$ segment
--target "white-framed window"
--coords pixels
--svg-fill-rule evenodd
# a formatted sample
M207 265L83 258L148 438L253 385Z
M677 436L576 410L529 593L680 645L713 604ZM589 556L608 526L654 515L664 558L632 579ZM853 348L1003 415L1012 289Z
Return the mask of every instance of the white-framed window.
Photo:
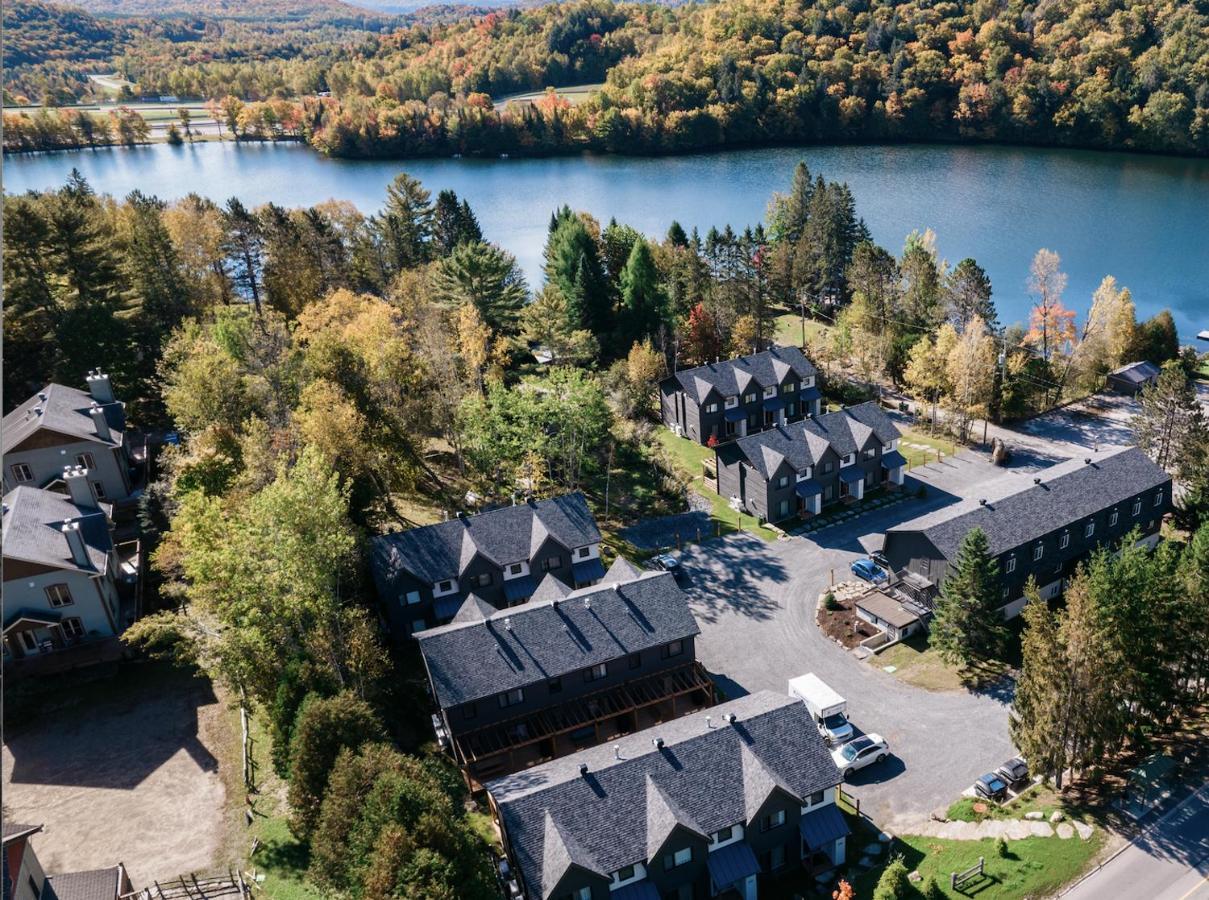
M793 393L797 390L797 387L792 383L787 383L782 386L782 394L789 395Z
M49 603L52 608L57 608L72 605L74 602L67 584L51 584L44 589Z
M665 870L670 870L689 863L692 859L692 847L689 846L665 855L664 860L664 866Z
M1042 559L1044 550L1044 545L1040 543L1035 545L1033 552L1033 560L1038 561Z
M453 586L453 582L449 580L439 582L439 590L443 592L447 592L452 590Z
M1013 556L1007 559L1005 563L1005 573L1010 574L1014 572L1016 568L1016 558Z
M523 569L523 564L512 564L509 568L509 573L513 575L518 575L522 573Z
M593 666L586 670L584 677L585 681L590 682L602 679L606 677L608 673L607 663L602 663Z
M524 699L524 694L523 689L519 688L499 694L499 704L503 709L512 706L522 703Z
M75 460L77 465L89 470L95 470L95 462L91 453L86 452L76 455Z
M640 880L646 876L645 867L640 863L636 863L621 868L611 874L611 881L610 890L614 890L636 881Z
M663 655L666 658L674 657L682 654L684 649L684 644L682 640L676 640L665 645Z
M815 380L814 376L807 376L803 378L801 383L803 388L809 388L814 386Z
M785 821L785 811L782 809L766 815L761 819L761 831L765 832L784 825Z
M22 463L16 463L10 467L15 483L27 483L33 481L33 474L29 465Z
M710 402L705 405L705 413L710 414L717 413L719 409L718 402Z
M1110 527L1115 527L1119 520L1119 513L1117 509L1113 509L1110 515L1109 524Z
M79 638L84 636L85 630L81 618L77 617L67 617L61 623L61 627L65 638L72 639Z
M755 402L758 396L756 392L751 392L744 395L743 398L744 403L751 403Z
M726 397L724 403L725 407L729 409L738 406L739 396L733 396L731 397Z
M1095 531L1095 521L1089 521L1085 526L1085 538L1089 538L1092 537Z
M1140 498L1135 500L1132 509L1132 515L1135 517L1140 515L1141 510L1142 506L1142 502Z
M719 845L724 844L732 840L735 835L735 826L729 826L719 830L711 835L711 845Z
M877 454L877 448L873 447L863 450L863 455L865 459L873 459Z
M764 389L764 397L768 398L775 397L777 393L777 389L775 385Z
M578 557L582 559L590 556L591 548L589 547L582 547L578 548L576 552Z
M1161 505L1163 501L1164 492L1161 489L1156 492L1153 505L1157 507Z
M811 807L816 806L823 803L825 798L825 791L818 791L813 793L806 798L806 806Z
M777 483L779 488L785 488L789 486L789 476L785 475L779 477Z
M419 590L413 590L405 593L405 601L406 605L413 605L421 602L421 596Z
M848 466L855 463L856 456L854 452L853 454L849 454L843 458L842 463L843 466Z
M99 481L93 481L92 485L95 495L98 499L102 500L106 499L106 492L103 483Z
M1060 537L1059 544L1060 549L1067 549L1069 545L1070 541L1070 536L1068 532L1064 532Z

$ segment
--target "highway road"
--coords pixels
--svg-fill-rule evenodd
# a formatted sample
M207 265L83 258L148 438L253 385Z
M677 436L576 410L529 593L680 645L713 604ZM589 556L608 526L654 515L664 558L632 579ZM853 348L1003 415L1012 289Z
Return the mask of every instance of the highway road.
M1209 783L1157 821L1115 858L1064 896L1064 900L1209 900Z

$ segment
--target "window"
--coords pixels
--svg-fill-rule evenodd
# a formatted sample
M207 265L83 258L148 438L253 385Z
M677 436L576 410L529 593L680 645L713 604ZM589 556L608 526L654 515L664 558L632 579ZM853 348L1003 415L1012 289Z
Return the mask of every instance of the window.
M420 617L419 619L413 620L411 624L411 630L413 634L424 631L427 627L426 620Z
M785 810L779 810L764 816L761 820L761 831L765 832L781 826L785 823Z
M548 683L548 692L552 694L561 693L562 689L562 680L560 676L549 680Z
M421 600L421 596L418 590L408 591L405 597L405 603L408 605L418 604Z
M665 855L664 860L664 866L665 870L670 870L691 862L692 858L692 847L686 847Z
M708 414L718 413L718 402L712 402L705 405L705 412Z
M576 889L570 893L563 896L562 900L592 900L591 888L587 886Z
M1089 521L1085 526L1085 538L1089 538L1093 536L1095 529L1095 521Z
M452 590L453 585L453 581L448 580L440 582L439 586L439 590L443 592L447 592Z
M477 703L470 703L462 707L462 718L468 720L476 718L477 714Z
M734 834L734 829L732 825L721 829L713 835L713 843L718 844L724 843L732 838Z
M510 574L515 575L520 575L523 570L523 564L514 564L509 567Z
M779 488L785 488L789 486L789 476L784 476L779 477L777 484Z
M1119 520L1119 513L1117 509L1113 509L1110 515L1109 524L1110 527L1115 527Z
M873 447L865 450L863 455L865 459L872 459L876 456L877 452L877 448Z
M548 572L560 568L561 564L561 560L559 556L550 556L543 560L542 565L543 571Z
M72 605L74 601L66 584L54 584L46 587L45 591L51 607L56 608Z
M1163 501L1163 491L1159 489L1156 493L1153 506L1157 507L1161 505Z
M790 501L787 499L782 499L778 505L778 516L783 519L789 515L790 505Z
M1060 549L1065 549L1069 546L1070 540L1070 536L1068 532L1064 532L1060 537L1059 545Z
M775 871L784 867L786 863L786 851L784 845L778 845L771 848L763 854L762 862L764 871L768 872Z
M1140 515L1142 504L1141 499L1137 499L1134 503L1132 509L1132 515L1136 517L1136 516Z
M103 483L95 480L92 484L95 496L99 499L103 500L106 498L106 494Z
M1006 586L1001 589L1001 596L1004 601L1008 600L1009 594L1009 590Z
M1010 574L1014 572L1016 567L1016 560L1014 556L1008 558L1005 565L1005 573Z
M33 478L32 469L26 464L20 463L18 464L12 464L11 469L15 482L20 483L32 482Z
M822 464L822 474L828 474L833 471L834 465L832 461L828 461Z
M677 656L682 654L684 649L683 641L678 640L669 643L665 646L663 654L665 658Z
M589 557L591 549L590 547L583 547L577 549L576 554L581 559Z
M1033 556L1033 560L1038 561L1042 558L1044 550L1043 544L1039 543L1034 547Z
M63 619L61 626L64 636L69 639L73 639L83 637L85 630L81 619L77 617L71 617Z
M797 415L797 405L795 401L791 401L786 404L786 413L787 417L792 418Z
M739 398L737 396L725 398L725 406L728 408L733 408L737 406Z
M475 582L478 586L483 587L490 586L493 580L490 572L480 573L475 579Z
M519 704L524 701L523 689L517 689L507 691L499 695L499 705L503 708L505 708Z
M796 391L797 388L795 384L791 383L787 383L782 386L782 392L787 395L791 394Z
M585 671L584 680L590 682L601 679L607 676L607 663L603 663L591 667Z
M744 403L750 403L754 402L757 398L757 394L754 392L750 392L752 393L745 394L743 398Z
M90 470L95 469L95 462L91 453L86 452L76 455L75 460L77 465Z
M809 806L815 806L823 803L825 794L822 790L817 792L813 793L807 798Z
M636 669L640 667L642 662L641 655L640 653L631 653L628 657L628 664L630 669Z
M636 872L636 868L633 864L620 869L614 873L614 882L624 882L634 879Z

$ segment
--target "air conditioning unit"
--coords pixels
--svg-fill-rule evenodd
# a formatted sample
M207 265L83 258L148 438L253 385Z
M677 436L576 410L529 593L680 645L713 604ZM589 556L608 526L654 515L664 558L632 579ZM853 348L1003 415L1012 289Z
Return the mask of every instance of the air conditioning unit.
M671 427L671 429L676 436L680 437L684 437L684 429L682 425L678 423L674 423Z

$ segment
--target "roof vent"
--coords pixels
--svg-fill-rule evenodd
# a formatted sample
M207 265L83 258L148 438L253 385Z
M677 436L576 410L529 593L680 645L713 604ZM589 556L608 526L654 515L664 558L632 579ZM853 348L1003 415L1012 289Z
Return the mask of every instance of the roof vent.
M1090 457L1085 457L1083 462L1087 465L1090 465L1092 461Z
M35 406L32 411L35 416L41 416L43 413L43 408L40 406Z
M712 716L706 715L705 718L707 729L713 727L712 722Z
M504 626L505 630L511 632L512 628L511 617L505 617L504 622Z
M586 777L589 771L589 766L585 763L581 763L579 766L579 773L581 776Z
M48 399L48 395L44 392L40 392L36 395L40 401L44 402Z
M615 758L619 760L622 759L620 751L620 744L615 744L613 748L614 750Z
M584 608L590 610L591 608L591 597L584 597Z
M986 498L980 498L978 502L980 506L986 506L988 502Z
M657 737L651 740L653 745L657 749L663 749L664 745L664 741L662 737Z
M1034 485L1040 485L1042 480L1040 476L1035 476L1033 480Z
M732 712L725 714L724 718L727 723L733 725L738 717Z

